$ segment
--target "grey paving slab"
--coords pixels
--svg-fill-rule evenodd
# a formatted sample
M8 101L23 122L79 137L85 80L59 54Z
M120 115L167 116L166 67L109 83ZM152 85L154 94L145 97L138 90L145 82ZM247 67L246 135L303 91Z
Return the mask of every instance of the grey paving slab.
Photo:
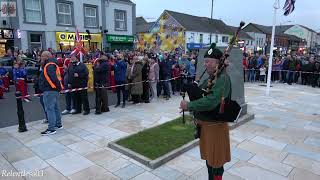
M130 165L125 167L113 173L122 179L130 179L135 177L144 172L146 171L142 168L134 164L132 164Z

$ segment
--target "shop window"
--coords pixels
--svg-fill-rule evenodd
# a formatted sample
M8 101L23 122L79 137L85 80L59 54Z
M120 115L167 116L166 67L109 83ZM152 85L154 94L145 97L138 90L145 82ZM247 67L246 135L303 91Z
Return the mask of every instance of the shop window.
M218 43L218 35L216 35L215 38L215 42Z
M62 25L71 25L73 24L72 19L72 8L70 3L57 3L57 24Z
M127 25L126 18L126 11L120 10L115 10L115 30L119 30L122 31L126 30L127 26L126 28Z
M229 41L229 37L227 36L223 36L222 39L223 44L224 43L228 43Z
M98 27L97 11L97 8L95 7L88 6L84 8L85 22L85 26L88 27Z
M200 34L200 43L203 43L203 34Z
M37 48L41 48L42 50L42 34L30 34L30 43L31 49Z
M29 22L42 23L42 16L41 1L39 0L26 0L24 1L25 7L25 18L26 22Z

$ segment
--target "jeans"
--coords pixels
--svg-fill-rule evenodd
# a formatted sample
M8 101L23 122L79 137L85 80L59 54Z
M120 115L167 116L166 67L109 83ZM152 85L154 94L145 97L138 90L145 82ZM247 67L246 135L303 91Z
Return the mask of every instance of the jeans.
M121 91L122 93L123 99L123 103L125 106L126 97L126 93L125 86L118 86L116 87L117 97L117 105L120 105L121 95ZM116 83L115 81L116 85L122 85L126 82L122 81L116 81Z
M62 125L61 120L61 116L59 106L59 92L55 91L45 91L43 94L43 101L46 113L47 113L48 121L49 122L48 126L48 130L55 130L55 127L60 126Z
M248 81L251 82L255 81L255 72L252 68L250 71L249 69Z
M150 84L151 91L152 99L157 99L157 82L149 82Z
M287 77L288 75L287 79L287 83L290 84L294 81L293 80L294 72L290 71L289 70Z
M44 103L43 100L43 96L44 95L40 96L40 103L42 107L46 117L46 120L48 120L47 113L45 109Z
M165 94L167 97L170 97L169 80L170 77L169 76L165 76L163 79L164 81L163 82L163 86Z

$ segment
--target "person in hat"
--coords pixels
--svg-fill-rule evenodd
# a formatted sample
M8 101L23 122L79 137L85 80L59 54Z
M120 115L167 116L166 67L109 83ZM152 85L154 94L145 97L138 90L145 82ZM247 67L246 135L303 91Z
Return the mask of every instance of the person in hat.
M231 82L229 77L223 69L218 69L219 65L226 62L219 62L223 54L213 43L204 56L204 65L210 77L199 86L202 88L207 89L207 95L199 99L189 102L182 100L180 104L180 109L187 111L192 111L197 122L197 129L200 129L200 149L201 159L206 160L206 164L208 169L209 179L221 180L224 170L223 165L231 160L230 150L229 127L227 122L216 121L219 119L212 119L208 112L220 107L222 97L229 98L231 95ZM215 82L210 80L215 79Z
M108 112L110 111L108 105L108 90L107 88L109 84L108 79L108 71L110 71L108 63L108 58L104 55L102 55L96 62L94 66L94 84L96 95L96 109L95 114L100 114L104 112Z

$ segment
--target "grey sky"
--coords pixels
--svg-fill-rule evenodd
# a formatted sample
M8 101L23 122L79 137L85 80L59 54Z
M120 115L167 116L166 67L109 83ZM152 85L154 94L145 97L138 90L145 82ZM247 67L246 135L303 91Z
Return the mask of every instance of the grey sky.
M252 22L265 25L272 25L273 7L274 0L214 0L213 18L217 19L221 19L228 24L237 26L242 19L245 23ZM141 16L145 17L147 21L155 21L165 9L200 16L210 17L211 5L211 0L131 0L136 3L137 13L136 11L137 16ZM288 16L284 16L282 8L286 0L280 0L280 4L281 8L278 10L277 21L278 26L280 23L287 24L299 24L304 25L320 32L320 0L296 0L296 8L294 12ZM293 21L290 23L286 22L288 21Z

